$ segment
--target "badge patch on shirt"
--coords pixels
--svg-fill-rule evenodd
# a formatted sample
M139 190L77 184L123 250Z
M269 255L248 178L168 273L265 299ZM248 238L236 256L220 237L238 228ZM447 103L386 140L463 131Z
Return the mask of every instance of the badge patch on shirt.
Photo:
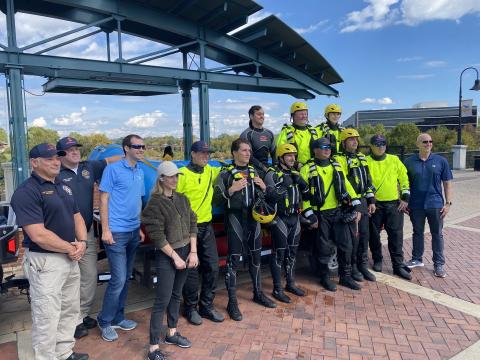
M264 135L262 135L259 137L260 141L264 142L268 141L268 137Z
M62 185L63 190L71 196L72 194L72 190L66 185Z
M55 192L52 190L48 190L46 191L42 191L41 194L44 195L51 195Z
M72 177L67 178L61 180L64 182L70 182L72 179Z
M432 168L435 168L437 166L434 164L433 163Z
M89 179L90 177L90 172L88 170L84 169L81 174L85 179Z

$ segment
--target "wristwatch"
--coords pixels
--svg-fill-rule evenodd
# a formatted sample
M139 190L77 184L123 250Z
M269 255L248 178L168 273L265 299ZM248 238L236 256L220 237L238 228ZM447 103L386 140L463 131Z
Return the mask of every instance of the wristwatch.
M447 205L452 206L452 202L450 201L446 202L445 205Z

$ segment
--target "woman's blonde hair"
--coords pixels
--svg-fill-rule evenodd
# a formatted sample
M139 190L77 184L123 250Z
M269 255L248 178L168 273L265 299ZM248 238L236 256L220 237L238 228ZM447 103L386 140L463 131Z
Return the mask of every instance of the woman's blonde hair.
M163 182L159 179L163 176L159 175L156 180L151 192L151 195L155 195L156 194L161 195L164 193Z

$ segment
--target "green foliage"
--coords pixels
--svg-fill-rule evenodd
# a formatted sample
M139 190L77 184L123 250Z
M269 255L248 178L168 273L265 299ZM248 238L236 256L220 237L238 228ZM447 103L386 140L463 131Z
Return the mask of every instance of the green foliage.
M462 140L463 144L468 146L467 150L472 150L479 149L480 147L480 130L476 129L472 124L469 124L462 128ZM456 136L455 134L455 138L456 140Z
M360 126L358 130L358 131L360 135L360 144L365 145L366 145L370 144L370 140L372 136L377 134L381 134L385 135L387 132L383 124L379 123L374 127L369 124L364 126Z
M3 142L8 143L8 135L5 129L1 128L0 129L0 141Z
M450 130L443 126L438 126L438 127L430 129L426 132L432 137L433 145L433 150L439 152L445 152L451 150L451 146L455 144L456 140L456 134L454 130Z
M210 147L214 152L211 157L213 159L223 160L232 158L230 151L232 142L237 139L240 135L235 135L221 134L216 138L212 138Z
M83 159L88 157L88 156L95 147L99 145L105 145L113 143L105 134L97 134L99 133L92 134L82 135L76 132L71 132L68 136L77 139L78 143L82 144L81 151Z
M28 130L28 149L30 150L32 147L41 143L50 143L56 146L56 143L59 139L59 135L57 131L40 127L30 127Z
M405 146L405 152L413 152L416 148L416 140L420 132L420 131L416 125L412 123L405 123L398 125L390 131L387 135L389 145Z

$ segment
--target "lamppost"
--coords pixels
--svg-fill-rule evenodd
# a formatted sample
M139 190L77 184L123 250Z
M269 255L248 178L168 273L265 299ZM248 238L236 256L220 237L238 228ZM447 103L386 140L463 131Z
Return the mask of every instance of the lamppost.
M461 72L460 79L459 100L459 117L458 121L457 138L457 145L462 145L462 113L461 109L462 97L462 78L463 74L465 71L471 69L476 71L477 77L473 86L470 90L479 91L480 89L480 85L479 74L478 70L474 67L467 67Z

